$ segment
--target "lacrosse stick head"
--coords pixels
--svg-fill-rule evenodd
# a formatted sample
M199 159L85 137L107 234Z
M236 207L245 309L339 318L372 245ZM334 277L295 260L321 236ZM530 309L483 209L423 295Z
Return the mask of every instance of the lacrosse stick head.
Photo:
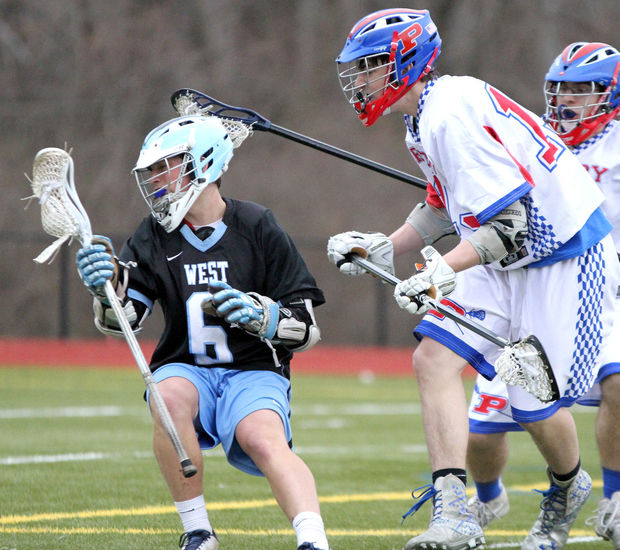
M217 181L226 170L233 155L233 144L223 124L217 118L208 118L198 115L191 115L177 118L167 121L150 132L146 137L133 172L140 191L155 218L166 231L170 232L177 228L202 191L210 184Z
M239 147L246 139L252 135L254 127L257 123L260 130L268 121L248 109L234 107L223 103L201 92L190 89L179 89L172 94L171 101L174 108L180 116L195 115L202 115L208 117L217 117L225 127L235 148Z
M57 148L46 148L41 150L36 154L33 164L33 172L30 181L34 197L38 198L41 209L41 219L43 228L46 233L57 238L55 242L44 250L34 261L43 263L53 258L62 244L76 238L83 244L89 244L92 237L92 232L90 222L76 192L73 173L74 169L73 161L68 151Z
M516 343L507 346L495 363L495 367L497 374L503 382L509 385L519 385L537 398L542 402L550 402L558 400L560 396L556 379L543 346L533 334Z

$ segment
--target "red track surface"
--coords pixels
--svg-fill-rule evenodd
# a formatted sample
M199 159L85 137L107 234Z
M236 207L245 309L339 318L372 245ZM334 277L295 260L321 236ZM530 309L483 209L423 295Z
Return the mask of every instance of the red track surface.
M14 339L13 339L0 339L0 365L21 366L51 366L84 367L92 366L114 368L137 368L131 353L125 341L113 339L95 340ZM411 361L412 348L388 348L372 347L360 348L325 346L320 344L311 350L296 354L291 365L293 372L299 373L336 374L346 374L366 372L372 372L378 375L413 376ZM140 343L147 361L155 347L155 342L145 341ZM465 374L472 375L476 372L469 366Z

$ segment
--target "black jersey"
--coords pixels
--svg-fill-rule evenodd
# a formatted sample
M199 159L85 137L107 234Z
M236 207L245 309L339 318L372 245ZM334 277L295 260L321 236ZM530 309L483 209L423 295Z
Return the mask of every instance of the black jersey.
M210 280L221 280L244 292L254 291L284 305L295 298L311 299L314 306L324 303L324 297L291 239L278 223L271 211L255 203L225 198L226 210L223 219L210 236L202 241L187 223L167 234L152 216L147 216L120 252L120 260L138 264L130 270L128 296L147 305L151 309L154 302L160 302L166 325L151 359L151 371L167 363L180 362L205 367L218 367L248 370L272 370L288 377L291 351L280 345L272 346L240 328L233 327L222 319L204 314L200 304L208 294Z

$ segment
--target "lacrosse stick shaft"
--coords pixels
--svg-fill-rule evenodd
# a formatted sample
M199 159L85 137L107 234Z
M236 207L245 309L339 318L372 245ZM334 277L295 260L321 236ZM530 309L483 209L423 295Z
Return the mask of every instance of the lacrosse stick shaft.
M110 280L106 280L105 288L106 296L119 322L121 329L135 359L165 430L171 441L180 462L184 478L191 477L197 473L197 469L190 460L177 432L169 412L153 378L152 374L123 309Z
M464 327L502 348L510 345L509 341L502 338L490 331L485 327L461 314L445 306L439 302L428 297L423 300L432 304L433 308L446 317L447 317ZM384 281L394 286L401 282L398 278L367 260L355 254L351 254L351 259L353 262Z
M417 187L426 190L426 182L409 174L365 158L359 155L347 151L277 125L272 123L265 130L285 138L307 146L379 173L396 179Z
M190 89L181 89L174 92L171 97L172 104L178 112L177 102L181 97L188 98L203 114L237 122L243 124L253 130L258 130L272 133L331 155L417 187L426 190L427 184L425 180L365 158L361 156L325 143L277 125L256 112L250 109L228 105L217 100L201 92Z
M41 218L45 232L57 238L56 242L45 249L35 260L40 263L50 259L64 242L75 237L85 246L92 244L93 236L90 221L76 191L73 174L73 161L69 152L52 147L40 150L35 157L33 165L33 178L29 179L35 196L39 198L41 206ZM104 286L105 294L115 314L125 338L137 363L165 430L170 438L181 465L184 477L190 477L198 472L190 460L182 444L166 406L153 379L152 374L111 282L107 280Z
M431 303L437 311L465 328L486 339L504 350L496 363L497 374L506 384L519 385L543 402L552 402L560 398L557 381L543 348L537 338L532 335L513 346L509 341L504 339L482 326L427 296L425 301ZM398 278L367 260L355 254L349 254L351 261L386 282L395 286L400 282ZM526 355L516 356L515 348L527 343L535 352L528 351ZM524 364L520 362L528 355L531 361L533 355L536 359L536 364ZM502 373L498 367L503 357L506 368ZM510 363L519 368L521 380L514 368L510 367ZM478 371L486 378L491 379L483 371ZM528 372L535 366L534 372ZM526 375L525 380L522 373Z

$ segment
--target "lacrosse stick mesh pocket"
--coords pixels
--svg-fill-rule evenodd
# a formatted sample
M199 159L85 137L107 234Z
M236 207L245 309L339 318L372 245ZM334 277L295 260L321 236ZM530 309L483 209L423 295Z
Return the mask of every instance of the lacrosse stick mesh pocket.
M247 138L251 136L253 132L251 127L239 121L224 117L211 112L212 105L201 106L194 98L191 94L178 95L174 102L174 108L180 116L198 115L209 116L215 116L221 121L229 135L234 148L238 148Z
M502 381L508 385L517 385L522 387L541 401L548 402L558 399L555 379L549 378L553 375L549 365L545 363L546 357L529 337L510 346L506 347L495 363L496 372Z
M77 238L84 243L90 241L91 234L90 223L76 194L73 179L73 161L69 153L61 149L49 148L40 151L35 157L31 182L34 197L38 198L41 209L41 220L44 231L48 234L58 238L55 242L44 250L34 261L40 263L51 260L62 244L69 239Z

